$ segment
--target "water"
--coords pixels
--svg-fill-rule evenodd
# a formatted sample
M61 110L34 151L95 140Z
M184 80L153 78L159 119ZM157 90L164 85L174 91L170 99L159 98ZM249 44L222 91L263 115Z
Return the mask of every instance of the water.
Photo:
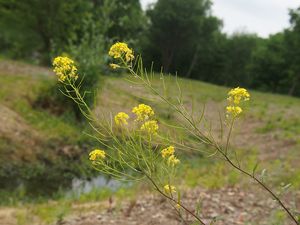
M9 198L9 190L13 190L11 195L19 200L27 201L42 198L51 198L62 195L69 197L79 197L83 194L88 193L96 189L109 189L113 192L117 191L120 187L128 187L128 184L116 180L110 179L102 175L101 175L88 179L78 178L68 179L60 177L56 177L56 179L52 179L46 176L40 179L19 180L14 183L10 183L6 182L7 186L0 187L0 192L5 192L4 196ZM2 201L3 196L0 195L0 202Z
M113 191L115 191L122 186L124 186L125 185L121 182L116 180L109 179L105 177L100 175L89 180L84 179L80 179L76 178L72 180L71 188L72 189L68 191L67 194L72 194L78 196L79 196L82 194L87 193L93 190L93 189L102 188L107 188Z

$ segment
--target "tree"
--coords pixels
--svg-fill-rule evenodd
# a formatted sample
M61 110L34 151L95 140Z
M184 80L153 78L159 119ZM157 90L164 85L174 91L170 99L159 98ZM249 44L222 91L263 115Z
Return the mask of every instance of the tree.
M0 21L2 21L1 26L6 32L6 40L10 40L8 44L12 43L16 43L28 51L27 56L39 53L41 56L43 62L49 62L51 49L53 44L59 49L68 44L69 39L79 34L82 29L82 26L85 20L91 17L91 12L92 6L91 2L83 0L68 0L64 1L56 0L24 0L20 1L8 0L0 0ZM27 44L31 48L26 48Z
M141 36L144 31L146 22L146 18L140 4L139 0L111 0L110 3L113 6L107 16L111 23L109 28L106 33L107 37L114 41L125 41L128 43L134 43L138 42Z
M279 33L269 37L269 38L265 40L263 44L258 47L254 52L251 64L249 68L252 78L251 87L266 91L279 92L283 92L282 81L286 78L287 65L284 54L285 50L284 35L283 33Z
M300 41L300 6L299 8L294 10L290 10L290 21L291 25L290 29L285 30L285 35L286 49L287 49L286 53L286 57L289 61L289 68L287 77L289 82L289 87L288 94L292 95L296 95L300 96Z
M256 49L253 55L251 66L249 67L252 78L251 87L263 90L287 94L300 96L299 85L300 87L300 14L300 9L290 10L290 19L291 27L283 31L271 36L267 39L264 42L260 47Z
M236 33L226 39L225 53L226 57L224 69L222 73L223 81L223 85L230 86L237 86L241 85L242 86L249 87L250 83L251 83L251 79L250 75L248 71L248 67L251 62L252 56L253 53L260 41L260 39L254 34L240 33Z
M221 24L219 20L211 15L210 9L211 7L211 2L207 0L188 0L184 1L180 0L159 0L153 7L147 11L150 21L150 26L149 31L147 34L149 38L148 45L146 48L146 52L148 53L162 64L163 68L166 72L174 73L178 70L179 74L191 77L198 62L200 54L205 54L206 48L210 42L215 32L218 32Z

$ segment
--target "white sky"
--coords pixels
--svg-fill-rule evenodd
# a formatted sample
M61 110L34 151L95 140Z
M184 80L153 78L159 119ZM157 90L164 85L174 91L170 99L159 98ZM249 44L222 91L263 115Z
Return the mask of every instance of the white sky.
M212 0L213 4L213 14L219 18L223 20L224 26L223 30L230 34L236 31L245 31L253 33L257 33L259 36L266 37L270 34L278 32L289 26L288 8L296 8L300 6L300 0ZM144 10L148 4L157 1L155 0L140 0Z

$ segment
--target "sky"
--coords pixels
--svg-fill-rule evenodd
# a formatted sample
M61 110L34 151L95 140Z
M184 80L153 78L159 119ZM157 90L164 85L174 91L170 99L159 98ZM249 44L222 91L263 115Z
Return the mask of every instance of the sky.
M224 28L223 26L223 31L229 34L236 32L245 31L251 33L256 33L262 37L267 37L271 34L273 34L281 31L289 26L289 20L288 9L292 8L292 9L296 8L300 6L300 0L212 0L213 4L212 9L214 15L223 20ZM155 0L140 0L143 8L145 9L148 4L157 1Z

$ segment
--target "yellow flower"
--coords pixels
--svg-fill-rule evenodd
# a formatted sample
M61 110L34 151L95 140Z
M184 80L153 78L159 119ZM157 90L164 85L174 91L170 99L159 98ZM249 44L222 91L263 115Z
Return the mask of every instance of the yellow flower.
M157 121L153 120L149 121L147 121L141 126L141 130L148 132L150 134L155 134L153 135L157 134L157 131L159 127L158 126Z
M226 107L227 116L230 115L231 115L234 117L236 117L240 115L243 111L243 109L239 106L242 100L243 101L247 101L250 99L250 95L246 89L244 88L237 87L237 88L232 89L228 92L228 96L227 100L229 101L229 106Z
M93 151L89 153L89 159L92 161L96 161L98 159L102 160L105 159L106 155L105 151L98 149L97 149L93 150Z
M176 193L176 188L174 186L170 185L165 185L164 187L164 191L169 194L174 193Z
M110 66L113 70L114 69L120 68L121 67L117 64L115 64L111 63Z
M125 56L126 62L132 61L134 58L134 56L132 50L129 50L132 52L127 52Z
M126 125L128 124L127 120L129 119L129 115L123 112L119 112L114 118L116 124L121 126L122 125Z
M240 104L241 101L248 101L250 99L250 95L246 89L244 88L237 87L237 88L232 89L228 92L228 96L230 96L227 98L229 102L234 104L236 105Z
M163 158L165 158L174 154L175 152L175 148L172 146L170 146L166 148L161 151L161 154Z
M237 117L238 115L242 113L242 108L238 106L227 106L226 109L227 113L232 115L233 117Z
M152 116L154 115L154 111L153 110L150 106L143 104L139 104L139 105L133 108L132 111L132 112L136 114L137 118L136 120L139 121L143 121L147 120Z
M109 51L109 55L114 58L117 59L117 58L121 58L125 56L126 63L134 59L134 57L132 49L130 49L126 43L120 42L118 42L111 46L111 47Z
M168 165L171 166L169 165L174 166L180 163L180 160L178 158L177 159L175 155L171 155L168 159Z
M75 65L74 61L67 57L58 56L53 60L53 64L54 68L53 70L56 74L60 82L64 82L67 78L69 79L76 80L78 77L77 73L77 69Z

